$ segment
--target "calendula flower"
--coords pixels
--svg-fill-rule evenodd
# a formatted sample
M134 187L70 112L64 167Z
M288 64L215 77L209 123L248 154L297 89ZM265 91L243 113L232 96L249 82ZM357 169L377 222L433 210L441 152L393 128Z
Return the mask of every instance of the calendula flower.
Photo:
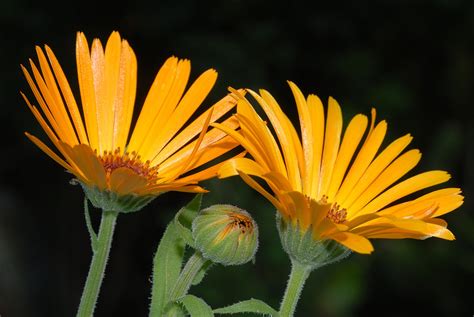
M95 38L90 49L84 33L77 33L76 56L81 108L73 94L68 81L59 63L51 49L36 47L39 67L30 59L31 73L22 66L24 74L41 110L30 103L23 93L22 96L58 152L53 150L33 135L26 133L27 137L54 160L75 176L84 188L90 200L98 207L103 207L103 201L109 201L108 209L120 211L131 211L139 209L143 204L136 197L146 198L145 202L161 193L169 191L204 192L197 182L215 176L219 166L215 165L199 172L188 173L235 147L237 143L218 129L207 130L209 124L219 119L235 106L235 98L232 94L225 97L187 126L187 122L207 96L216 81L217 73L212 69L204 71L186 91L191 69L190 61L171 57L161 67L148 93L132 133L130 133L134 109L137 80L137 62L134 52L126 40L122 40L118 32L112 32L104 49L100 41ZM237 127L237 120L230 118L223 123L232 129Z
M326 116L321 101L316 95L309 95L306 99L295 83L289 82L298 110L301 132L301 140L295 128L270 93L262 89L259 94L250 90L250 94L257 100L267 116L276 135L276 140L268 125L255 111L248 100L242 96L238 103L236 116L242 128L237 132L219 124L212 124L229 134L245 148L252 158L235 158L221 167L219 174L221 178L238 175L250 186L267 198L281 214L283 229L287 227L295 228L302 234L311 233L313 241L334 241L359 253L369 253L374 250L369 239L374 238L401 239L406 238L424 239L431 236L453 241L454 236L447 228L446 222L439 217L459 207L464 202L459 188L446 188L433 191L416 198L401 202L402 198L424 189L446 182L451 177L447 172L436 170L426 172L398 181L417 165L421 157L420 151L416 149L404 151L413 138L409 135L402 136L381 150L388 124L384 121L375 124L375 110L372 110L371 124L365 115L359 114L352 118L343 133L343 122L341 108L335 100L330 97ZM253 178L257 177L265 181L273 195Z

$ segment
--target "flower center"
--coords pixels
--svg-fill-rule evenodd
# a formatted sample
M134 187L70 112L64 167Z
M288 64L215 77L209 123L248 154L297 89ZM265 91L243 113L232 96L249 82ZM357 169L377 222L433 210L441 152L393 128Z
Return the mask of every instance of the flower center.
M148 182L151 183L155 181L158 177L158 166L150 167L150 161L142 162L140 156L136 152L120 154L121 152L119 147L114 152L110 151L106 151L101 155L97 155L104 168L106 172L107 177L110 177L111 173L115 170L119 168L127 168L131 170L135 173L143 177L147 178Z
M326 216L328 218L334 222L334 223L338 224L342 223L346 221L347 214L347 210L345 208L341 208L341 206L335 202L334 202L331 207ZM325 195L323 195L320 201L320 203L325 204L329 203L328 202L328 197Z

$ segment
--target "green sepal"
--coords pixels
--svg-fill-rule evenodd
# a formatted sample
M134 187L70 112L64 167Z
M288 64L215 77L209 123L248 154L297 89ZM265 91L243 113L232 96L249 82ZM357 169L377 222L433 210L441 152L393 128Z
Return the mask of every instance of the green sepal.
M306 231L302 231L298 223L294 224L288 223L277 212L277 226L283 248L290 257L293 260L305 266L311 267L313 269L342 260L351 254L351 250L331 239L315 240L313 236L313 231L310 226Z
M202 299L193 295L185 295L185 296L178 300L178 302L182 304L190 315L192 317L213 317L214 315L212 308Z
M274 317L278 317L279 313L274 309L270 306L264 302L260 300L251 298L251 299L242 301L222 308L215 309L213 313L220 314L225 314L248 313L252 313L272 316Z
M197 194L188 204L179 210L175 217L173 221L177 231L180 235L185 241L188 245L194 248L194 239L192 233L192 223L194 219L198 214L201 206L202 198L202 194Z
M122 213L129 213L139 211L157 197L157 195L135 195L137 194L120 195L114 192L107 190L101 190L94 186L88 186L78 181L73 183L79 183L83 189L86 196L95 208Z

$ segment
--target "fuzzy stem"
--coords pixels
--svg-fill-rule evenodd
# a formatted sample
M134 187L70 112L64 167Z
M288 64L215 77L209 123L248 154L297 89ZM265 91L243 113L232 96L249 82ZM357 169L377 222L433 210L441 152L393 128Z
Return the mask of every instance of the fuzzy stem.
M96 242L96 247L94 251L89 271L81 299L77 314L77 317L89 317L93 316L94 311L103 279L106 265L109 255L118 212L108 211L103 211L99 231Z
M304 284L312 270L312 266L304 265L292 259L291 262L292 264L291 271L285 292L280 308L280 317L290 317L294 316L294 313L303 288Z
M190 287L194 279L198 273L201 269L209 260L205 259L199 251L196 251L188 260L186 264L182 270L176 283L170 292L169 301L174 302L187 294ZM175 317L180 316L180 310L178 306L172 305L165 315L167 317Z
M186 295L194 279L197 274L201 269L209 260L205 259L199 251L196 251L188 260L186 264L182 270L178 279L175 285L170 293L170 300L174 301Z

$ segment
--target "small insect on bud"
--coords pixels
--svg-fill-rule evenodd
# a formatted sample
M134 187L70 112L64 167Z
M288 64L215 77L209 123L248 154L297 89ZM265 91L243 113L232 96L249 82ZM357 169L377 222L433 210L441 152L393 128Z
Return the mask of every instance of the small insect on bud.
M238 265L243 264L253 259L258 247L258 226L247 211L231 205L214 205L205 209L201 210L192 223L192 232L196 248L202 253L204 257L216 263L227 265Z

